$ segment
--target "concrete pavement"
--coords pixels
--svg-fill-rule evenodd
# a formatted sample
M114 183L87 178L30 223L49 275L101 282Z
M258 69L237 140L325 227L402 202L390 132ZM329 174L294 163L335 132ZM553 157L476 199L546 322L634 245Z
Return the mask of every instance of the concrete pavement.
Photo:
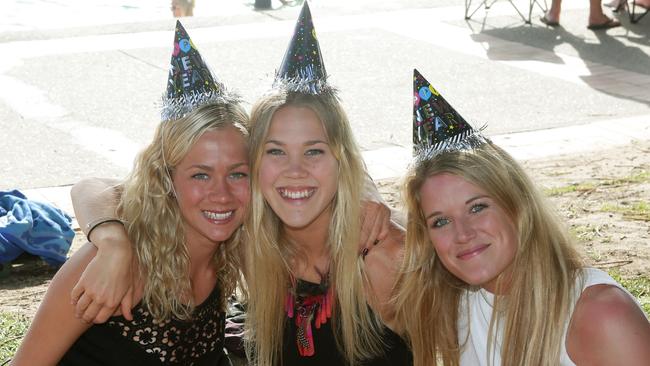
M538 21L539 9L533 11L533 25L525 25L507 1L498 1L489 11L480 10L466 22L462 0L315 0L310 4L331 81L338 86L370 171L377 180L401 175L410 158L411 110L411 71L416 66L467 120L476 125L488 124L486 134L521 160L629 142L632 138L649 140L650 110L650 16L633 25L621 14L623 27L603 32L586 31L587 1L564 0L560 29L547 28ZM72 214L68 198L69 186L84 176L124 177L137 150L149 140L158 113L153 101L158 100L168 65L172 23L164 0L122 0L120 4L107 0L41 1L10 1L9 11L0 15L0 130L6 140L21 143L0 145L0 189L20 188L31 198L49 201ZM272 11L257 12L244 0L198 1L196 17L183 20L195 43L221 78L238 89L251 102L269 85L293 27L298 8L276 6Z

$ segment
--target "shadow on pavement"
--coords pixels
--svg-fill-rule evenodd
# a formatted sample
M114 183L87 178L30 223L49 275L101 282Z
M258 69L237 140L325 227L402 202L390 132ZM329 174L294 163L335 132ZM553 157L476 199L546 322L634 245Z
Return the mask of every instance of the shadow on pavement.
M549 28L538 25L534 20L532 25L521 24L502 27L495 27L487 28L488 24L484 18L482 22L473 20L467 21L468 27L474 31L472 38L475 42L488 43L487 57L492 60L503 61L538 61L557 64L564 64L563 59L556 54L559 48L570 51L585 62L585 66L590 70L591 75L579 76L588 86L603 93L649 105L648 94L639 97L624 95L607 89L615 79L610 82L603 82L603 65L619 70L640 74L640 77L650 76L650 19L644 19L636 24L630 23L627 13L617 15L625 31L612 34L600 31L593 32L593 36L573 33L563 27ZM523 44L549 52L503 52L503 45L499 43L503 40ZM570 55L570 53L560 51L559 53ZM616 77L611 72L609 77Z

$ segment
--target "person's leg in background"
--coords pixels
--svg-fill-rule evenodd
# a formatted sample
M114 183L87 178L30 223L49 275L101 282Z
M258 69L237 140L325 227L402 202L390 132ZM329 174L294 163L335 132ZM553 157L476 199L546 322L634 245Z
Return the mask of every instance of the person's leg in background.
M174 17L176 18L189 16L193 16L193 12L195 4L195 0L171 0L171 9Z
M590 5L588 23L588 28L594 30L607 29L620 26L620 22L605 15L602 8L601 3L602 0L590 0ZM561 7L561 0L553 0L549 9L544 16L540 17L540 21L545 24L552 27L559 26Z

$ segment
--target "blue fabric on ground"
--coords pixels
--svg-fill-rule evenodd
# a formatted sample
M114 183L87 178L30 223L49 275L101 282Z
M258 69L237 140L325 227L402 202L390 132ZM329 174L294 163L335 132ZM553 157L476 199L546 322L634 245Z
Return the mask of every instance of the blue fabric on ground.
M75 234L72 229L72 221L70 217L58 208L48 204L27 199L24 194L17 190L10 191L0 191L0 263L9 262L18 257L21 253L26 252L39 256L49 264L57 267L64 263L69 249Z

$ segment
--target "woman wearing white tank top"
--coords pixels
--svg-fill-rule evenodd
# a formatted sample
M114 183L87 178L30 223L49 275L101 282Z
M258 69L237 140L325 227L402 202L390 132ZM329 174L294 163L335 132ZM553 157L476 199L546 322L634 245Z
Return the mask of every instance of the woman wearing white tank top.
M549 208L522 168L511 156L469 125L417 71L414 78L415 96L414 138L418 153L405 181L406 202L408 218L404 265L397 287L397 319L406 330L416 366L435 365L650 365L650 323L632 296L603 271L585 267L568 233L553 210Z

